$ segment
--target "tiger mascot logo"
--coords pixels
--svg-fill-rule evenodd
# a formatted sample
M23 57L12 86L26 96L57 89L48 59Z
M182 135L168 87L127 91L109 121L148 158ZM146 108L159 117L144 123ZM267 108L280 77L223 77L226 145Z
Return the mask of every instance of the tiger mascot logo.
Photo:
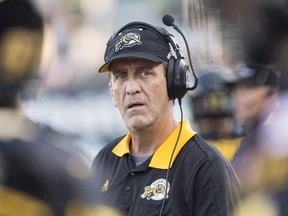
M136 45L140 45L142 42L140 40L140 35L138 33L134 32L129 32L127 33L121 37L119 41L116 43L115 48L115 52L117 52L123 48L126 47L131 47Z
M146 186L142 195L141 194L141 198L149 200L151 199L156 201L163 200L165 195L166 186L167 186L166 199L170 196L168 194L170 189L170 185L169 183L166 179L162 178L160 178L153 182L150 186Z

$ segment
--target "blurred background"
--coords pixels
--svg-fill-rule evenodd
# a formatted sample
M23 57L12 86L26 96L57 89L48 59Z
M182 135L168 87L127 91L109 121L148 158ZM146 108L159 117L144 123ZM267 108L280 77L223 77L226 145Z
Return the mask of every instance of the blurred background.
M99 74L98 69L104 62L103 58L107 42L112 34L128 22L143 21L165 28L173 34L188 64L188 55L184 41L178 32L162 23L162 17L166 14L173 16L176 24L183 32L188 42L194 68L199 78L198 87L183 98L182 102L184 117L192 122L192 128L211 144L215 145L232 164L242 181L242 204L233 216L251 215L280 216L288 215L287 201L288 197L288 134L287 127L288 115L287 111L288 101L288 52L288 0L282 0L148 0L144 1L136 0L32 0L44 19L44 44L38 77L29 82L21 96L20 106L27 116L39 125L51 142L61 147L81 153L90 165L94 157L102 147L114 138L126 134L127 130L117 109L113 106L108 87L108 74ZM28 59L37 56L32 49L37 47L37 37L13 34L0 39L0 66L0 75L7 79L6 68L10 72L22 71L27 66L36 67ZM6 130L14 126L4 118L8 108L2 105L0 136L7 136ZM14 101L18 88L14 87L6 92L4 82L0 82L2 101L12 94ZM13 112L9 117L19 113L18 101L11 108ZM176 102L175 107L176 118L180 119L180 109ZM10 19L0 13L0 22ZM10 74L15 77L19 76L22 83L21 74ZM18 18L22 15L12 14ZM20 133L27 130L21 128ZM0 0L1 3L10 0Z
M183 99L184 118L188 118L192 123L193 129L197 131L205 138L210 140L217 139L221 136L225 138L225 142L231 143L230 138L236 138L241 135L242 129L233 117L231 93L223 87L223 83L228 82L234 72L236 67L241 61L248 62L252 59L264 64L270 64L274 57L271 50L278 38L277 34L282 35L283 23L277 21L278 17L274 13L270 14L262 8L275 8L276 12L286 5L285 1L277 0L273 4L269 1L248 0L243 2L237 0L229 1L183 0L135 1L123 0L32 0L39 11L44 17L45 25L45 36L41 67L39 73L39 79L35 80L37 89L29 88L22 102L22 106L26 114L34 121L46 124L59 132L76 137L77 145L84 153L90 162L101 148L114 137L126 133L126 128L117 109L113 107L108 88L108 74L99 74L98 69L102 64L107 41L112 34L128 22L137 21L143 21L165 28L173 34L181 49L187 63L189 62L185 44L180 34L171 27L165 26L162 22L162 17L167 13L174 17L175 22L187 38L194 68L200 79L197 89L187 94ZM231 159L240 144L238 140L232 145L220 145L225 147L222 152L227 152L227 158ZM176 117L180 120L180 111L177 103L175 109ZM282 88L286 86L284 76L282 80ZM201 119L200 115L214 120ZM275 17L275 21L268 19L268 17ZM218 132L217 137L210 137L214 134ZM218 78L221 73L221 84Z
M224 39L221 30L221 24L216 12L205 10L203 1L170 0L148 1L108 0L104 1L86 0L34 0L37 7L44 16L45 24L45 40L42 61L38 83L37 93L33 93L35 89L31 88L22 104L25 113L34 121L47 124L54 129L77 138L79 145L91 160L103 145L114 137L125 133L126 129L118 110L114 108L108 91L108 79L107 74L98 74L98 68L102 64L106 44L111 34L128 22L135 21L143 21L163 27L162 18L166 13L174 16L175 22L184 33L188 41L195 70L208 64L222 65L226 62L225 51L222 45ZM187 95L183 100L184 118L189 118L193 123L192 107ZM169 31L173 34L180 45L185 56L187 52L183 40L175 30L166 26ZM179 108L176 104L174 112L179 113Z

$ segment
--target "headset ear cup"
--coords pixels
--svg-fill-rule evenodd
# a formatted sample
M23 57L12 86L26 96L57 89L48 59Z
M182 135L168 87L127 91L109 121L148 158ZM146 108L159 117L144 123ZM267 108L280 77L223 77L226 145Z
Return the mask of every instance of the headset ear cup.
M179 58L175 60L174 67L174 80L173 84L174 94L173 92L174 98L183 98L187 91L186 84L186 75L189 69L188 70L188 65L185 63L183 59Z
M175 99L174 94L174 66L175 58L172 56L171 56L168 62L166 73L167 88L168 96L170 100L174 100Z

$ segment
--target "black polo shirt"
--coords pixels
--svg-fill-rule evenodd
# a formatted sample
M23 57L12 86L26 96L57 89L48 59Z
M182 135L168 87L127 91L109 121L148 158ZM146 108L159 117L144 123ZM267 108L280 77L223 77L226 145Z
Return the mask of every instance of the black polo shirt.
M97 215L97 194L93 189L93 179L88 176L89 170L85 163L78 156L59 149L51 145L40 143L29 142L22 140L12 139L10 140L0 140L0 215L15 216L23 215L36 216L43 216L52 215L57 216L64 215L68 216L77 215Z
M164 198L166 184L167 185L167 195L162 215L175 215L220 216L229 215L230 205L234 203L233 198L239 185L233 169L220 153L192 130L188 121L184 119L181 135L174 155L169 173L168 182L166 183L166 175L169 162L180 128L179 125L151 157L146 161L140 165L136 166L130 153L129 146L131 138L129 132L125 137L121 137L113 141L101 150L93 161L92 169L96 174L97 178L96 183L101 195L103 202L125 211L129 215L142 216L159 215L162 202ZM231 185L237 188L230 188Z

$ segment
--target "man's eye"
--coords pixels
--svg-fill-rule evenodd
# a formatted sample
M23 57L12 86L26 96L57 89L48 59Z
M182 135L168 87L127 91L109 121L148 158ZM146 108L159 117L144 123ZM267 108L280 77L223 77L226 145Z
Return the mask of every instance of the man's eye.
M151 73L148 71L143 71L140 73L144 76L149 76Z
M123 72L118 72L120 73L115 74L115 78L118 79L125 79L127 77L127 73Z
M127 74L125 73L120 73L119 76L120 79L123 79L127 77Z

